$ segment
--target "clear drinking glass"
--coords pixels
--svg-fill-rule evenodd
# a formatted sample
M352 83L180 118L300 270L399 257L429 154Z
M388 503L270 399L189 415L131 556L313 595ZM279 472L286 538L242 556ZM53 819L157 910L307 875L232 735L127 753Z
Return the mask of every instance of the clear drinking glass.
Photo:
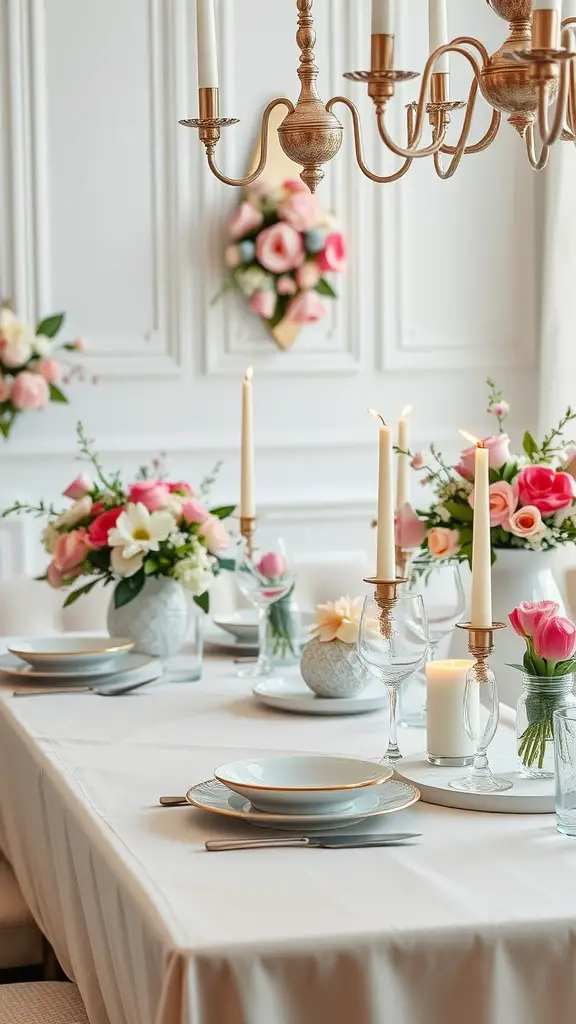
M387 686L390 709L390 728L388 748L381 763L392 765L402 757L397 743L397 698L400 685L416 671L425 661L429 644L427 620L422 595L399 592L395 599L388 601L379 601L374 597L367 597L364 602L358 637L358 654L363 664Z
M251 550L249 543L243 538L239 540L235 566L236 579L241 593L257 608L259 629L259 656L255 665L239 670L238 675L245 677L257 677L269 674L273 668L267 652L267 639L269 610L274 603L285 597L292 589L295 577L295 571L289 560L285 543L282 539L275 538L268 540L265 535L259 535L257 530Z
M557 830L570 838L576 838L576 707L567 707L554 712L554 741L555 765L556 809Z
M408 592L422 595L429 628L429 660L435 660L440 641L451 633L458 622L463 620L466 610L466 597L461 577L459 564L439 561L434 563L416 558L411 564ZM426 724L426 681L425 672L422 667L402 688L399 695L399 723L404 726L425 728Z
M499 703L495 675L486 663L474 665L467 674L463 705L464 722L466 730L476 749L473 765L467 775L450 782L450 787L458 791L484 794L508 790L513 784L510 780L494 776L490 769L487 754L487 748L492 741L497 730L499 718Z

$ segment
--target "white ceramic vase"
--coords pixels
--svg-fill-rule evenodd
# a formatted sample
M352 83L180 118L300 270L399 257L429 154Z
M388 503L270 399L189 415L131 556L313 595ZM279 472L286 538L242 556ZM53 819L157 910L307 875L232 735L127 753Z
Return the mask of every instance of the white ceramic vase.
M510 663L521 664L525 648L524 642L514 631L509 623L509 613L522 601L536 602L542 600L552 600L557 602L560 608L560 614L565 614L565 603L552 571L555 558L555 551L531 551L524 549L498 549L492 571L493 619L507 624L507 629L495 632L495 652L490 662L495 672L500 700L514 708L522 692L522 673L508 667ZM465 631L455 630L451 641L449 657L467 657Z
M301 674L308 687L320 697L329 698L348 698L356 695L362 691L370 681L370 677L360 662L355 645L345 643L337 639L324 643L315 637L303 649L301 659Z
M191 604L180 584L174 580L167 578L148 578L140 592L131 602L119 608L114 607L114 594L108 608L107 624L110 635L128 637L134 641L136 650L151 656L167 659L178 652L186 639L191 621Z

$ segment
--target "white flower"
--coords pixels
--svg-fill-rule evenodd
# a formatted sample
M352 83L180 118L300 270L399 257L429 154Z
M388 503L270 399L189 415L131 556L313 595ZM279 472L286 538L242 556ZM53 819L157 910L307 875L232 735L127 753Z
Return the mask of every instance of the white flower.
M31 327L18 319L10 309L2 308L0 312L0 347L2 351L2 360L7 367L16 368L28 362L33 352L34 332Z
M111 565L112 571L116 577L125 578L133 576L142 568L143 562L143 555L140 553L136 554L130 558L125 558L120 547L113 547L111 551Z
M235 276L238 284L241 290L246 296L251 297L257 291L263 291L272 290L273 284L271 276L259 267L251 267L243 271L239 271Z
M443 505L439 505L435 507L434 511L437 516L441 521L446 523L451 520L451 516L447 509Z
M79 522L89 516L92 508L92 500L88 495L74 502L70 508L59 516L54 522L53 526L57 528L61 526L74 526Z
M186 543L188 539L187 535L180 531L178 529L172 533L168 539L168 542L172 547L177 548L181 546Z
M171 513L177 521L182 515L182 498L175 494L171 493L165 506L165 510Z
M176 563L173 570L173 575L192 596L198 596L204 593L209 587L213 579L212 570L212 562L205 548L197 541L194 547L194 553Z
M36 353L43 358L50 355L52 350L52 341L44 335L37 335L34 339L33 345Z
M128 505L126 511L119 516L115 528L111 529L108 536L109 546L121 548L124 559L130 559L140 553L145 554L151 551L158 551L160 542L165 541L174 530L176 525L174 518L170 513L163 511L155 511L151 513L142 503Z
M49 554L53 554L60 535L54 524L49 523L44 530L42 536L42 542L45 549Z

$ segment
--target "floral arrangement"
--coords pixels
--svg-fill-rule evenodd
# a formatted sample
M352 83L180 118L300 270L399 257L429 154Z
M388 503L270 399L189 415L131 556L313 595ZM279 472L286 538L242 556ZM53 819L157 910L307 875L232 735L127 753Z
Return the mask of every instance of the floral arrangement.
M85 434L82 425L78 423L77 432L80 455L91 464L93 476L83 472L63 492L73 503L61 512L43 502L36 506L17 502L2 515L28 513L49 518L43 536L44 547L52 559L43 578L54 588L71 588L82 577L93 577L89 582L70 591L63 604L67 607L98 584L115 584L114 601L116 609L126 605L138 595L149 577L170 577L178 581L204 611L209 609L209 589L213 576L223 569L232 569L235 563L221 557L229 545L229 535L222 521L232 514L234 506L207 509L199 499L205 491L205 484L197 497L188 483L149 477L147 470L141 470L139 479L125 487L117 474L107 475Z
M278 191L266 192L253 188L248 191L246 199L234 213L229 222L229 234L232 241L224 254L231 273L223 289L237 287L249 298L251 310L259 314L272 329L284 320L299 324L311 324L322 320L328 311L323 298L335 298L337 294L325 274L342 272L346 259L345 239L331 216L321 213L316 198L302 181L286 181Z
M488 411L496 417L499 432L482 440L489 453L491 542L495 561L495 550L505 548L548 549L576 541L576 481L571 474L576 464L576 446L562 437L567 424L576 419L576 413L569 407L557 427L553 428L539 444L529 432L524 433L522 454L510 452L510 438L502 427L510 406L489 379ZM412 468L424 471L423 484L433 486L436 500L429 510L416 512L407 505L399 514L397 524L397 543L402 547L422 547L432 559L471 560L474 499L475 445L462 451L458 465L450 467L433 444L429 453L410 453Z
M35 329L18 318L6 304L0 304L0 433L7 440L18 415L24 411L44 409L50 401L64 403L69 401L58 385L63 376L61 364L52 356L56 349L82 352L86 348L82 338L56 347L54 340L61 329L65 319L64 314L52 315L41 321ZM82 375L80 367L72 367L69 376Z
M542 687L527 697L526 708L528 723L521 735L518 752L523 764L530 768L536 766L542 768L546 752L546 744L554 738L553 714L557 704L557 695L553 680L572 674L576 669L576 625L571 621L558 615L559 605L549 600L535 603L523 602L508 616L516 633L525 640L526 650L522 665L513 666L533 677L542 678Z
M352 645L357 642L363 602L361 598L352 599L348 596L344 596L336 601L318 605L315 611L316 623L312 635L322 643L327 643L338 640L346 644Z

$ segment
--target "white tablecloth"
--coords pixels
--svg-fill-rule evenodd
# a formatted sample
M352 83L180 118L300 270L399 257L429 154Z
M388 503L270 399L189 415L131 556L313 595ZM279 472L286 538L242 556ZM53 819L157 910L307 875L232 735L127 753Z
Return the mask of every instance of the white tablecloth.
M293 849L209 854L202 849L207 838L254 835L249 826L187 808L163 809L156 805L160 794L177 794L210 775L217 763L263 751L318 751L375 757L384 750L387 730L384 713L346 718L304 718L264 710L251 699L249 684L234 677L231 664L208 662L201 683L162 686L114 700L85 694L20 699L0 694L0 842L12 862L27 900L63 964L79 986L93 1024L551 1024L572 1024L576 1018L576 936L575 845L555 832L554 816L507 816L454 811L420 804L389 819L363 824L358 829L422 831L420 843L402 848L333 851ZM423 747L423 732L401 731L405 752ZM504 730L503 739L512 749L512 732Z

